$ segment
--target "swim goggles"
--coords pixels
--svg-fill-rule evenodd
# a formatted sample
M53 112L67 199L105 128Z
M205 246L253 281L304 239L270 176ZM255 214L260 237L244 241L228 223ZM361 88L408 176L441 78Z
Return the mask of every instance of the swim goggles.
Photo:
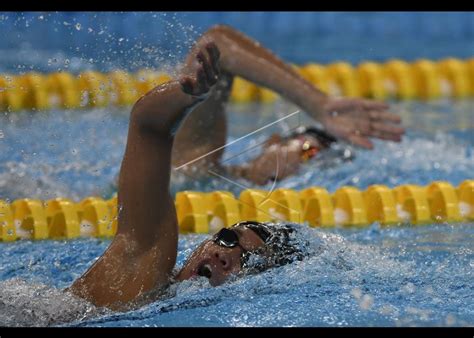
M315 146L308 140L302 135L300 135L295 138L301 143L301 158L303 162L306 162L318 154L320 150L320 148Z
M213 242L222 247L229 248L237 247L238 246L242 249L244 253L248 251L240 245L239 238L237 232L231 228L223 228L213 236ZM270 232L266 229L264 224L259 222L253 221L243 221L245 222L240 222L234 225L233 228L241 226L250 229L256 233L262 240L264 243L270 236Z
M331 143L338 141L335 138L323 130L315 127L310 126L310 127L301 126L296 129L288 138L295 138L300 141L301 145L301 156L303 163L309 160L318 154L321 149L322 148L312 145L310 141L305 138L305 136L310 135L318 140L318 143L324 148L329 147Z

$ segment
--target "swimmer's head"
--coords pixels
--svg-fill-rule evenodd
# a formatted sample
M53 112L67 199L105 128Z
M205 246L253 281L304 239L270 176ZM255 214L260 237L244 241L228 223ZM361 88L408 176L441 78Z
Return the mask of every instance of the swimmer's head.
M196 276L203 276L209 279L210 284L214 286L222 284L231 276L261 272L273 267L285 265L297 260L302 260L304 256L303 252L299 247L299 242L292 236L296 230L293 226L270 223L248 222L242 222L234 225L230 228L223 228L210 239L205 241L192 253L179 273L176 279L180 281L192 278Z
M262 185L278 181L295 174L298 170L301 163L305 162L317 155L321 151L327 148L337 140L325 131L312 127L302 127L297 128L293 133L286 136L281 136L277 134L272 135L264 144L261 154L247 165L242 167L243 172L241 175L253 182Z

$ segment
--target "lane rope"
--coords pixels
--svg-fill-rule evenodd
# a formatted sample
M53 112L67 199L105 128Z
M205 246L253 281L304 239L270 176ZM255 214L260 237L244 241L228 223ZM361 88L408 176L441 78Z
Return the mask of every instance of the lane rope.
M460 99L474 97L474 58L467 59L448 58L437 61L422 59L410 63L395 58L384 63L367 61L354 66L346 62L338 62L325 65L313 63L294 67L304 78L328 94L334 96L363 97L384 100L384 99L407 100L415 99L426 100L445 98ZM0 111L10 111L33 110L44 111L52 109L75 109L114 106L129 106L134 104L138 98L156 86L170 80L170 75L158 71L142 70L135 73L130 73L120 70L107 73L92 71L86 71L76 75L65 72L59 72L47 74L32 72L18 75L0 74ZM231 101L238 103L260 102L271 103L279 98L276 93L237 77L234 82L231 94Z
M223 227L228 227L242 220L289 222L305 223L312 227L363 227L378 221L382 226L417 225L440 223L474 222L474 180L466 180L456 187L445 181L435 181L425 186L405 184L391 188L384 185L372 185L363 191L351 186L344 186L331 193L320 187L309 187L300 191L282 188L269 192L256 189L243 190L238 198L228 191L199 192L195 191L184 191L176 193L175 200L180 233L212 233ZM19 199L10 203L0 200L0 241L9 242L19 239L39 240L44 239L71 239L81 237L113 237L117 230L117 196L107 200L97 197L88 197L77 203L65 198L57 198L45 201L33 199Z

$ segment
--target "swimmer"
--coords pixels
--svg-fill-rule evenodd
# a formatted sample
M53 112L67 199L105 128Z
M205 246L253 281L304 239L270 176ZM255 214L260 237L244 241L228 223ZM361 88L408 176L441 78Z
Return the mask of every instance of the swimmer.
M226 122L224 105L229 96L233 76L237 75L273 90L296 104L322 124L326 130L323 134L307 129L287 137L276 136L270 139L261 157L240 171L250 179L260 182L275 174L271 169L276 157L284 154L286 161L280 178L291 173L295 165L314 155L319 149L339 138L369 149L373 147L369 136L399 142L404 130L399 126L400 120L398 116L387 111L387 105L379 102L359 99L333 99L328 97L296 73L291 66L287 65L256 42L228 27L216 26L203 35L192 49L180 74L177 78L156 87L137 101L131 112L127 143L119 177L118 202L118 231L105 253L67 290L97 306L118 310L130 309L157 300L171 283L201 276L208 278L211 285L218 286L234 275L257 272L303 259L304 255L293 240L294 226L269 223L244 222L222 229L210 239L203 242L190 256L179 273L174 271L177 255L178 229L175 205L170 193L170 174L172 166L182 164L223 145L226 139ZM217 164L222 153L214 152L206 159Z

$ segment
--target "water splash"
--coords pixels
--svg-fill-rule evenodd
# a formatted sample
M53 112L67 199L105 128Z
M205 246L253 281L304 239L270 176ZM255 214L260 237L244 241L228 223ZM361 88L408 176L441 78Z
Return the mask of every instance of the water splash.
M16 326L20 327L31 326L37 327L46 326L68 322L79 319L83 320L87 318L104 312L103 310L99 310L87 302L61 290L42 284L38 284L28 283L19 279L12 279L0 282L0 322L2 326Z

